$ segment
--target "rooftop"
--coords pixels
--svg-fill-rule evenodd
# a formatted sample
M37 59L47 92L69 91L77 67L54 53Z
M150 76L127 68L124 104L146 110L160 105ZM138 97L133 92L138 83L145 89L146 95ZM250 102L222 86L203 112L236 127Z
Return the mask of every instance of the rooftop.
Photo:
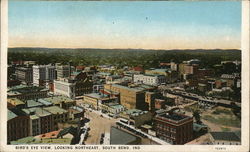
M7 113L8 117L8 120L10 120L16 117L17 117L17 115L11 111L9 109L8 111L8 115Z
M117 109L124 108L124 106L119 104L115 104L117 105L111 105L110 107L114 109Z
M118 129L114 127L111 127L110 136L110 144L113 145L127 145L131 144L139 139L138 138L138 137L135 136L122 130Z
M42 108L38 107L34 107L36 108L32 108L22 109L26 114L31 115L32 112L34 112L34 114L38 117L42 117L51 115L52 114L48 112Z
M62 129L50 132L36 136L38 138L57 138L57 136L61 130Z
M73 135L74 136L77 131L77 128L71 126L62 130L57 134L57 138L58 138L65 135L69 133Z
M67 112L67 111L57 106L49 106L51 107L46 107L43 109L53 114L62 114Z
M172 112L173 113L165 112L167 113L162 113L157 115L156 117L158 117L172 121L178 122L186 119L191 118L191 117L181 114L179 114Z
M8 88L8 94L9 92L14 94L25 93L29 93L43 91L48 91L48 89L40 87L32 86L23 85L20 85L16 86Z
M38 99L38 102L42 103L43 105L48 106L52 105L52 103L47 101L43 99Z
M125 114L132 116L136 116L147 113L149 111L144 111L137 109L130 109L124 112L127 113Z
M73 106L69 108L76 110L80 112L83 112L85 110L82 108L77 106Z
M15 98L9 98L6 100L10 103L14 105L18 105L25 104L24 102L19 99Z
M11 141L11 145L17 145L32 144L63 144L67 145L65 144L69 145L71 143L71 139L69 138L45 138L42 140L39 138L35 138L31 136L23 138L16 140L18 141Z
M87 94L83 95L86 96L98 99L107 98L107 96L108 95L104 94L99 93L101 94L97 93L89 93L91 94Z
M35 107L39 107L43 105L43 104L34 100L27 100L26 102L26 106L29 108Z
M236 141L240 142L241 141L239 137L233 132L210 132L211 136L215 139L213 140L217 140L232 141Z
M73 102L75 101L70 98L63 96L56 96L52 97L44 98L43 100L50 102L54 104L58 104L62 102L67 102L65 103L69 102Z
M136 92L140 92L142 90L135 88L131 88L129 87L116 84L112 84L112 86L124 89Z
M160 72L160 73L163 72L167 72L171 70L169 69L150 69L146 71Z

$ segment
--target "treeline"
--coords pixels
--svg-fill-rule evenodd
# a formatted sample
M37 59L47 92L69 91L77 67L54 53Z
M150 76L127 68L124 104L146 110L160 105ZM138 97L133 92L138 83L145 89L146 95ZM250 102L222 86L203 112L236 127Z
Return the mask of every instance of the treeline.
M158 67L160 62L168 62L173 61L177 63L181 63L183 61L193 59L198 59L202 61L202 67L206 68L210 68L215 64L220 64L221 61L230 60L241 60L241 50L154 50L132 49L61 49L39 48L9 48L8 55L8 63L11 63L11 61L24 60L33 60L37 62L37 64L43 64L56 63L58 62L63 63L67 63L71 61L74 65L93 65L110 64L115 65L119 67L128 66L142 66L146 68L153 68Z

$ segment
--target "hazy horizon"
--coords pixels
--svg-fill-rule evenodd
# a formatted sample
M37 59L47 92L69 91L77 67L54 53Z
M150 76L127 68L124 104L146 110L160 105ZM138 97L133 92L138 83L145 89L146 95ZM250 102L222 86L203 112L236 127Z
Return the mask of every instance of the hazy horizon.
M194 2L188 1L171 2L167 1L155 2L103 2L99 1L95 2L81 1L66 2L64 1L39 1L27 2L9 1L9 48L20 47L53 48L64 48L77 49L81 48L106 49L143 49L162 50L185 49L189 50L196 49L240 49L241 23L241 3L237 1L217 2Z

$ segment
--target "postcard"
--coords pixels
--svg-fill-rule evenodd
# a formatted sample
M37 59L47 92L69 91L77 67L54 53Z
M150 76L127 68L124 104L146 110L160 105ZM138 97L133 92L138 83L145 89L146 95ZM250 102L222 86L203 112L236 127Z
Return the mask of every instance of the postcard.
M249 26L249 1L63 1L26 1L10 0L1 2L1 124L1 152L16 151L20 152L31 151L105 151L129 152L154 151L158 152L183 151L231 151L244 152L249 150Z

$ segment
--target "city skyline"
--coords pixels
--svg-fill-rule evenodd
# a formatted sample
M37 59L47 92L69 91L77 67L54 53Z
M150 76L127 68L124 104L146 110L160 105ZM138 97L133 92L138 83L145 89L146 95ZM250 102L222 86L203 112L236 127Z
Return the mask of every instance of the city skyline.
M241 2L85 2L81 1L69 2L46 2L42 1L32 2L27 2L9 1L9 47L38 47L61 48L105 48L110 49L117 48L128 49L126 48L143 49L240 49L241 22Z

